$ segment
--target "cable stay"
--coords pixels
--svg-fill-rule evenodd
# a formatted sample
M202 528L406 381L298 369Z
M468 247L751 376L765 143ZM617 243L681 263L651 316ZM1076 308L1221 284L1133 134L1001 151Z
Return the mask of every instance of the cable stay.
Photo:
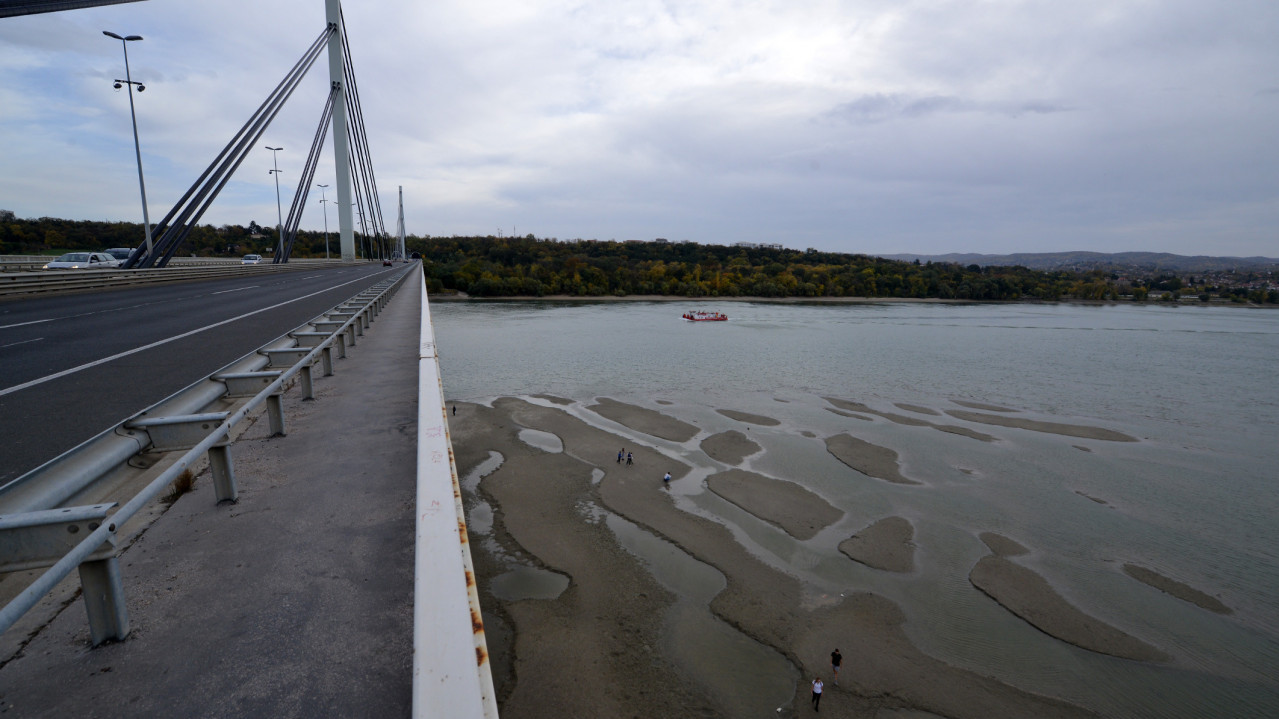
M339 90L334 86L327 97L326 102L293 199L287 219L283 225L284 239L281 252L276 253L272 260L273 264L287 263L297 237L298 229L326 137L333 109Z
M338 29L330 23L245 124L161 221L154 226L152 233L152 251L148 255L145 243L136 249L121 266L127 268L164 267L226 184L299 85L323 50L327 41Z

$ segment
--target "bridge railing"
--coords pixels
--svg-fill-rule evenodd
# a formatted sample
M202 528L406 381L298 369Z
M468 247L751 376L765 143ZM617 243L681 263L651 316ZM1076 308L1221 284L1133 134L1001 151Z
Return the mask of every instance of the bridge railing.
M416 547L415 552L413 710L414 718L447 717L498 719L497 706L454 454L453 453L428 296L421 281L421 320L419 366Z
M318 361L326 375L333 374L332 352L344 357L347 344L353 344L409 276L418 276L415 267L373 287L298 329L323 326L328 332L294 331L86 443L0 487L0 572L50 567L0 610L0 633L5 632L73 571L79 569L93 645L125 638L130 630L115 542L123 525L208 454L218 501L237 499L237 489L228 446L233 428L265 404L273 433L283 434L285 429L280 396L296 378L305 397L313 398L312 369ZM138 457L145 473L160 471L113 513L114 501L79 508L60 506L97 481L121 471L130 471L129 462ZM158 462L155 453L168 453Z

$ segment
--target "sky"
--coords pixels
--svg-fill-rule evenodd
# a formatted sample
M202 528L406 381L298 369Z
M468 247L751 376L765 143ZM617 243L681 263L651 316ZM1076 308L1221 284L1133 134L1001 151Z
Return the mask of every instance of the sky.
M418 235L534 235L541 238L777 243L790 248L874 254L975 252L1138 251L1279 258L1279 2L1269 0L513 0L347 2L344 12L385 223L395 230L398 187L403 187L407 232ZM145 37L128 45L131 75L147 87L134 97L151 218L163 217L325 27L324 0L147 1L0 20L0 207L26 217L140 221L142 217L127 93L111 87L124 74L122 46L101 31ZM279 147L281 191L287 209L321 112L329 77L322 59L260 142ZM201 223L274 225L277 217L270 150L251 153ZM301 225L319 231L325 221L317 187ZM332 150L328 150L315 176L333 198Z

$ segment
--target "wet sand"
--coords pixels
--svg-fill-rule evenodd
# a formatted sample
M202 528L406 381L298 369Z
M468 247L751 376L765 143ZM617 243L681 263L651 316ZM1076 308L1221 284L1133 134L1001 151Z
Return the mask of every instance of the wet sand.
M826 447L831 454L848 466L868 476L899 484L921 484L902 475L899 468L898 455L894 450L874 445L846 434L826 438Z
M1126 562L1123 566L1124 572L1133 578L1177 598L1213 612L1220 614L1232 614L1233 610L1214 597L1149 569Z
M946 410L946 414L962 420L992 425L1017 428L1046 433L1097 440L1125 442L1135 442L1139 439L1118 431L1092 426L1050 422L956 410Z
M781 528L796 539L807 540L843 517L844 513L816 494L792 482L774 479L763 475L738 469L733 469L707 477L707 486L713 492L762 520Z
M863 404L835 398L826 397L825 399L844 411L836 412L842 415L846 411L862 412L879 416L900 425L920 427L928 427L942 431L988 442L995 442L997 438L968 428L956 425L944 425L913 417L876 410ZM941 413L928 408L899 404L898 407L924 414L939 415ZM855 416L865 418L855 414L846 416Z
M1155 662L1168 661L1168 655L1138 639L1081 611L1066 600L1038 573L1012 561L1008 557L1026 554L1030 551L1013 540L994 533L983 533L980 538L996 553L980 559L970 573L969 578L972 584L1006 609L1044 633L1079 647L1108 655L1140 661Z
M746 457L761 451L761 447L741 432L733 430L713 435L702 440L700 444L702 451L715 460L726 464L737 465Z
M762 426L775 426L780 425L780 421L776 419L760 415L752 414L738 411L722 409L717 409L716 412L726 417L748 424L752 424Z
M973 409L977 409L986 411L1001 412L1018 412L1014 409L990 404L960 400L952 400L955 404Z
M839 544L839 550L852 559L873 568L902 573L913 571L914 567L913 525L907 520L901 517L888 517L874 523Z
M613 421L640 432L671 441L682 442L692 438L699 431L697 427L656 411L620 402L607 398L597 398L596 403L586 408Z
M887 598L850 589L843 598L814 603L801 581L760 561L741 546L725 524L681 510L661 482L662 471L683 479L691 468L643 446L634 447L635 466L616 465L616 446L632 443L613 433L595 428L560 410L502 398L490 409L469 404L450 422L455 454L463 474L499 451L505 463L479 483L480 494L491 502L495 522L491 538L477 542L476 568L486 620L497 628L490 646L496 666L511 667L498 680L502 717L618 716L807 716L809 683L813 675L828 675L829 650L838 645L846 656L843 686L828 684L822 714L839 717L908 716L922 711L954 719L1096 716L1066 702L1029 693L980 674L956 668L923 654L905 637L903 612ZM591 507L607 508L722 572L727 585L708 605L714 614L755 641L778 651L803 676L788 704L739 711L717 686L739 680L736 654L688 666L663 641L662 618L672 605L671 595L651 579L643 564L621 549ZM562 572L570 578L569 588L555 599L499 601L488 588L494 575L506 572L509 559ZM564 453L545 453L518 440L520 427L553 433L563 440ZM786 492L779 502L793 504L800 495ZM601 469L604 476L594 485L591 476Z

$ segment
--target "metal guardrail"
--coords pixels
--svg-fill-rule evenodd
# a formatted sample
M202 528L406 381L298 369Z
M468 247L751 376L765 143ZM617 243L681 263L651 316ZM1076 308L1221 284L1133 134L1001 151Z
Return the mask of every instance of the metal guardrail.
M280 264L245 265L221 262L217 265L136 269L96 269L50 270L35 272L0 272L0 297L78 292L236 276L249 276L261 273L290 272L316 269L317 262L293 262ZM323 265L344 264L339 261L318 261Z
M418 401L417 509L415 559L413 692L412 717L423 719L440 716L497 719L498 712L469 542L448 421L427 293L422 285Z
M73 570L79 569L93 645L125 638L130 630L116 548L116 531L205 455L209 456L218 501L233 501L238 497L229 447L231 429L265 404L274 434L285 433L281 395L296 376L305 398L313 398L312 367L319 360L326 375L333 374L332 351L335 346L341 358L348 343L354 343L412 272L412 268L363 292L314 320L332 328L323 340L304 330L290 333L61 456L0 487L0 572L46 566L50 567L0 610L0 634L9 629ZM113 514L114 502L84 507L61 507L96 481L128 466L129 460L151 454L144 466L157 466L154 453L182 453ZM221 402L247 397L238 407L215 411ZM295 335L309 336L304 346ZM82 533L80 541L67 542Z

